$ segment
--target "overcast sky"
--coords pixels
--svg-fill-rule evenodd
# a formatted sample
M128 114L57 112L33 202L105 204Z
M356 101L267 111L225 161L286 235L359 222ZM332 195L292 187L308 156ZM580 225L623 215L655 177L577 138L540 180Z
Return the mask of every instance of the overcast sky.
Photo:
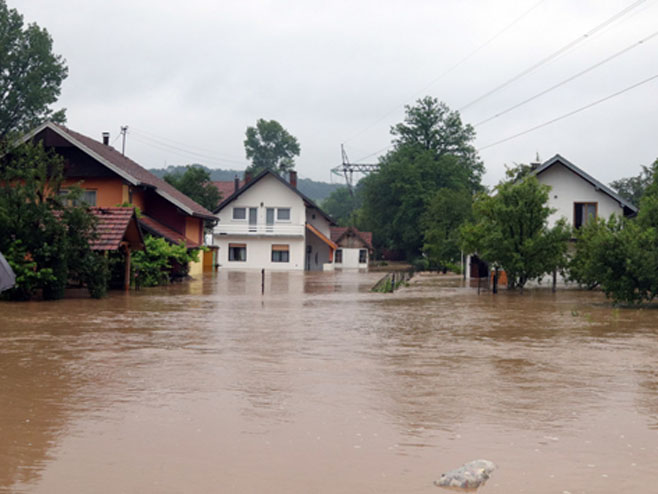
M212 168L244 168L247 164L243 145L245 129L260 118L275 119L299 140L302 150L296 167L301 177L338 182L329 171L341 162L340 146L343 142L351 162L374 162L391 142L390 127L404 118L404 106L429 93L461 113L463 121L474 125L644 40L658 30L658 0L407 0L340 1L164 0L7 0L8 5L49 31L54 40L54 50L66 59L69 69L58 107L67 107L68 127L99 140L102 131L110 131L114 146L120 149L119 126L129 126L125 153L147 168L200 162ZM574 115L514 139L479 151L487 170L484 181L491 186L504 176L504 164L533 161L537 153L543 161L559 153L605 183L635 174L658 157L658 78ZM540 98L477 127L476 147L481 148L555 119L658 74L658 35ZM520 79L467 107L470 103L567 46L571 46ZM613 17L634 3L638 5L623 16Z

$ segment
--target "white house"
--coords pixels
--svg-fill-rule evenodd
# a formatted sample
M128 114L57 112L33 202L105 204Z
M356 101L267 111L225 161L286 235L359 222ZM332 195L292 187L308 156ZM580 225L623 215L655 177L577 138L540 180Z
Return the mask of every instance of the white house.
M277 174L270 171L265 171L241 186L236 182L234 192L221 203L215 212L219 220L213 232L214 242L219 248L219 269L313 270L332 270L336 245L330 238L330 228L335 222L313 202L296 188L296 172L290 172L290 182L286 181Z
M532 172L541 184L550 186L548 206L555 210L548 218L550 228L561 218L565 218L570 226L579 228L585 224L593 218L609 218L612 214L629 217L637 215L637 208L608 187L557 153L554 157L536 167ZM487 276L488 270L486 263L474 255L467 257L466 264L471 278L475 278Z
M353 227L331 227L331 240L335 242L338 247L335 254L335 269L367 269L370 255L373 250L371 232L362 232Z
M569 224L577 228L587 223L590 218L608 218L613 214L620 216L634 216L637 212L637 208L624 199L611 189L594 178L558 154L536 168L533 173L541 183L551 187L548 206L556 210L549 218L549 226L553 226L557 220L563 217L567 219Z

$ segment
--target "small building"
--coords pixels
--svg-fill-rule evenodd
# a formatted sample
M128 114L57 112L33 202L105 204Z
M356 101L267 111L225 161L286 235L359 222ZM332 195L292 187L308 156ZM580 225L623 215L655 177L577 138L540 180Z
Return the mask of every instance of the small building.
M372 244L372 232L362 232L355 228L351 227L331 227L331 238L338 246L335 256L335 269L367 269L368 267L370 256L374 250Z
M138 222L144 231L163 238L172 243L184 242L188 248L199 248L204 242L204 226L207 222L215 224L216 218L214 214L109 145L109 134L104 133L102 143L58 124L46 122L26 135L23 140L43 143L44 147L51 149L64 159L64 173L65 179L60 192L65 193L68 187L79 186L84 190L82 200L90 206L105 208L130 205L138 207L141 213ZM190 274L200 274L203 265L202 261L190 266Z
M290 180L286 181L276 173L266 170L242 185L235 179L233 193L224 199L215 212L220 220L214 228L214 244L219 247L219 263L222 269L312 270L333 270L334 255L337 246L330 238L330 227L335 224L332 218L324 212L310 199L298 190L296 172L290 172Z

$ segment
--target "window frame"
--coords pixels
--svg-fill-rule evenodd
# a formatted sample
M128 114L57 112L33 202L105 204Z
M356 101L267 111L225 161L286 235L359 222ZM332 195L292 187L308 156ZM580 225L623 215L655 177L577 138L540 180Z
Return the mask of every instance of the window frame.
M249 208L243 206L241 207L233 207L232 210L232 221L246 222L248 219L247 215L247 211ZM235 214L237 210L242 210L243 212L243 218L236 218Z
M292 220L292 209L289 207L285 207L281 208L277 207L276 209L275 220L277 222L291 222ZM279 215L281 211L287 211L288 213L288 218L286 219L280 219Z
M589 221L589 215L586 215L587 210L587 206L594 205L594 213L593 220L597 220L595 219L598 218L598 202L594 201L583 201L579 202L574 202L573 217L573 224L574 228L578 229L586 225ZM577 226L577 211L580 206L581 208L581 223Z
M334 262L337 264L342 264L343 262L343 249L341 248L338 249L337 248L334 254Z
M290 248L289 244L271 244L271 263L290 263Z
M359 264L367 264L368 260L368 250L366 249L359 249ZM365 253L365 255L363 256L365 260L362 261L362 254Z
M228 262L247 262L247 243L228 243ZM236 259L236 252L243 252L244 254L243 258L241 259L239 254Z

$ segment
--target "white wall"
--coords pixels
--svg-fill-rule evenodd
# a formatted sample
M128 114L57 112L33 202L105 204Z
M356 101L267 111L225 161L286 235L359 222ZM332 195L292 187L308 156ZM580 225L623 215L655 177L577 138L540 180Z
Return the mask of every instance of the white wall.
M215 245L219 245L218 260L221 269L263 269L275 271L294 270L304 270L305 247L303 238L282 238L272 237L264 238L252 236L221 236L215 238ZM229 247L229 243L241 243L246 244L247 254L246 261L228 261ZM272 244L289 244L289 257L290 261L288 263L271 261Z
M301 197L274 177L268 175L261 179L224 208L217 215L220 221L214 230L214 244L219 246L219 259L220 269L251 269L282 270L303 270L305 258L305 234L306 208ZM261 227L258 234L247 234L248 224L248 210L245 220L233 220L233 207L258 208L258 223ZM266 208L291 208L290 221L276 221L276 214L273 233L265 235L261 234L266 223ZM271 262L271 250L273 244L288 244L290 259L288 263ZM228 261L230 243L247 243L247 261ZM285 234L277 234L277 227L285 227L278 230L288 232ZM222 231L234 232L223 235ZM241 230L241 234L234 233ZM293 229L295 234L290 234Z
M336 263L336 268L351 269L367 269L368 265L368 262L364 263L359 263L359 258L360 248L345 248L339 247L340 250L342 250L342 263Z
M308 208L306 211L306 222L310 224L320 231L324 235L328 238L330 238L330 224L323 215L314 208Z
M553 226L559 218L565 217L569 224L573 226L574 218L574 202L598 202L598 217L606 219L613 213L623 216L623 209L619 203L603 192L595 190L594 186L561 164L556 163L537 177L540 183L552 186L549 195L549 206L557 210L549 218L549 226Z

